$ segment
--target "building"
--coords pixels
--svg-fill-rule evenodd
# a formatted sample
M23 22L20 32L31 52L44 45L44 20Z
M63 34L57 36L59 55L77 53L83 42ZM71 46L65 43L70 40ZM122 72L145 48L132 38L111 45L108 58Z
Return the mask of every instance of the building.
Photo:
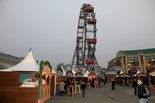
M18 57L7 54L3 53L0 52L0 69L8 68L15 65L21 61L22 60L24 59L22 57Z
M108 62L108 69L107 74L109 78L110 81L113 78L118 77L129 77L142 76L149 77L147 78L151 79L152 83L155 84L155 80L154 75L151 74L155 72L155 48L151 48L149 49L132 50L130 50L118 51L115 58Z

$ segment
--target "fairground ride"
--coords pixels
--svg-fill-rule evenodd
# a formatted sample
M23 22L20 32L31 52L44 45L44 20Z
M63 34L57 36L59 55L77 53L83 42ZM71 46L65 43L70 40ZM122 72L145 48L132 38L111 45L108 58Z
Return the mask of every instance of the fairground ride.
M96 30L97 32L96 23L97 21L95 17L94 8L92 5L88 4L83 4L80 11L78 22L77 31L76 46L72 61L71 65L73 65L71 66L78 69L76 70L80 70L81 68L85 68L91 70L89 71L94 71L95 67L99 67L97 60L95 56L96 46L97 41L96 36Z

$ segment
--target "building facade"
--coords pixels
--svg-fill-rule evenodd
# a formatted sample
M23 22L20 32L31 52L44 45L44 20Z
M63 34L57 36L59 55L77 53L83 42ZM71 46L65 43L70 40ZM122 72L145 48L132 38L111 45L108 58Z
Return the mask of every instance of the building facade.
M3 69L8 68L15 65L21 61L22 60L24 59L22 57L18 57L7 54L3 53L0 52L0 69Z
M149 49L133 50L118 51L116 55L116 58L115 58L108 62L108 69L107 76L108 74L110 79L113 78L120 76L124 77L128 77L129 75L129 77L140 76L145 76L149 78L149 79L153 79L154 82L153 83L155 82L154 75L151 74L155 72L155 48L151 48ZM125 75L120 75L123 74Z

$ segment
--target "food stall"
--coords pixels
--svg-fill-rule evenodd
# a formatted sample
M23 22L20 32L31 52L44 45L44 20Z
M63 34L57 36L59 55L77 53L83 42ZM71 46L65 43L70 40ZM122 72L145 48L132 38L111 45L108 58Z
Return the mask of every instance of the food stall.
M14 66L6 69L0 70L0 103L38 103L43 103L48 99L49 99L54 89L54 74L50 72L42 74L42 65L40 68L33 56L32 50L31 49L28 53L28 54L21 62ZM45 77L45 82L42 81L43 79L42 80L43 74ZM43 95L42 93L41 93L39 92L43 91ZM46 91L46 94L45 92L44 91ZM44 92L45 94L44 96Z
M40 66L40 72L39 87L39 92L38 99L38 103L43 103L47 101L47 100L51 98L52 95L53 97L56 87L55 83L56 75L55 73L52 73L52 66L49 65L51 64L47 61L43 62L45 61L41 61Z
M29 51L28 54L21 62L14 66L6 69L1 70L0 73L0 103L33 103L37 103L38 99L38 94L39 90L38 87L35 82L32 82L32 78L34 78L37 73L38 75L39 71L39 67L35 60L33 56L32 51Z

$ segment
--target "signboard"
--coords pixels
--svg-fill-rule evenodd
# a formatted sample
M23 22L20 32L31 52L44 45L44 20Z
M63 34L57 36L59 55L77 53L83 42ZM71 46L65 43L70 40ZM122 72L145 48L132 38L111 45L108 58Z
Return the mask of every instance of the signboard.
M52 68L46 65L43 65L43 72L51 72L52 70Z
M78 77L83 77L83 74L81 73L76 73L75 76Z
M73 73L70 71L66 73L66 76L71 77L73 76Z

